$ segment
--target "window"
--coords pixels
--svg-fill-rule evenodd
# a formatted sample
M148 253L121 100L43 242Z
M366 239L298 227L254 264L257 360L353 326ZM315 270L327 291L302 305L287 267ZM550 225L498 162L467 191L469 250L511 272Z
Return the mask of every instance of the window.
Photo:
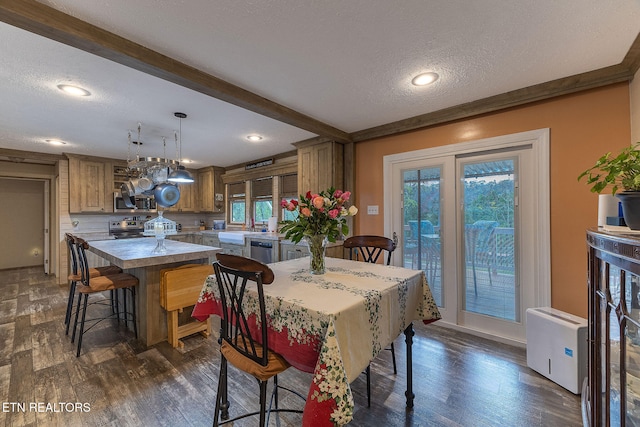
M232 183L228 185L228 189L230 208L229 207L230 217L230 223L237 223L244 224L246 216L245 189L245 182L239 182L237 183Z
M293 174L291 175L285 175L280 177L281 179L280 187L281 189L281 198L288 200L298 200L297 187L297 174ZM289 211L283 208L282 211L282 216L281 216L283 220L292 220L296 219L298 215L298 211Z
M261 223L266 224L271 216L273 215L273 202L272 198L273 188L273 177L252 180L252 187L251 191L254 211L253 214L254 220L256 224Z

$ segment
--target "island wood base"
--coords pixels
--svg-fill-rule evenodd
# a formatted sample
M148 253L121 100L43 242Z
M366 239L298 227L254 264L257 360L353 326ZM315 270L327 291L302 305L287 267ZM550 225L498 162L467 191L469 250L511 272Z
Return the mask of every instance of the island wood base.
M164 341L168 340L167 313L160 305L160 271L164 269L176 267L186 264L200 264L213 263L212 259L207 258L205 259L193 260L166 264L135 268L124 270L138 278L140 282L138 291L136 304L138 309L138 338L148 346Z

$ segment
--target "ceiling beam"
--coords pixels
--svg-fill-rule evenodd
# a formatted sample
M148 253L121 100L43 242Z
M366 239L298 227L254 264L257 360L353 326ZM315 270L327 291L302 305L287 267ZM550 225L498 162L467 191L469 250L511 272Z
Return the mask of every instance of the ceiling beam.
M40 153L40 152L17 150L4 148L0 148L0 161L8 161L16 163L28 162L29 163L39 163L51 165L60 160L64 160L68 159L64 155L58 154Z
M455 106L352 133L352 140L356 142L374 139L446 123L496 111L518 106L559 96L613 84L632 80L634 73L626 66L622 64L608 67L535 85Z
M101 57L218 99L259 114L316 134L344 142L351 141L348 133L237 86L105 30L59 11L51 7L34 0L3 0L0 4L0 21Z
M630 71L634 76L640 68L640 32L632 44L623 61L622 60L622 65L630 70Z

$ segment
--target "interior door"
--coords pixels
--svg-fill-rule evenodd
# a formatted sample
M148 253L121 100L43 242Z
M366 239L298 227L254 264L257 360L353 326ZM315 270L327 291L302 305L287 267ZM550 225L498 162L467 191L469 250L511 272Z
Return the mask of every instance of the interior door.
M50 255L50 181L46 179L43 183L44 189L44 233L43 251L44 261L44 273L49 275L50 269L50 261L49 263Z

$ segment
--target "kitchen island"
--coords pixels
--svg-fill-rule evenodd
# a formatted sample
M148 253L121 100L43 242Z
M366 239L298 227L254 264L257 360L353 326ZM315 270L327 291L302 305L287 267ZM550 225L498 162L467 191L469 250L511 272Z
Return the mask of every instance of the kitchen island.
M114 265L135 276L139 279L139 287L137 293L138 337L147 345L152 345L167 339L167 328L166 313L160 304L160 270L175 267L186 264L198 264L213 263L216 254L221 248L169 240L165 240L166 252L161 254L153 252L156 246L156 238L144 238L94 241L90 243L89 251L103 258Z

